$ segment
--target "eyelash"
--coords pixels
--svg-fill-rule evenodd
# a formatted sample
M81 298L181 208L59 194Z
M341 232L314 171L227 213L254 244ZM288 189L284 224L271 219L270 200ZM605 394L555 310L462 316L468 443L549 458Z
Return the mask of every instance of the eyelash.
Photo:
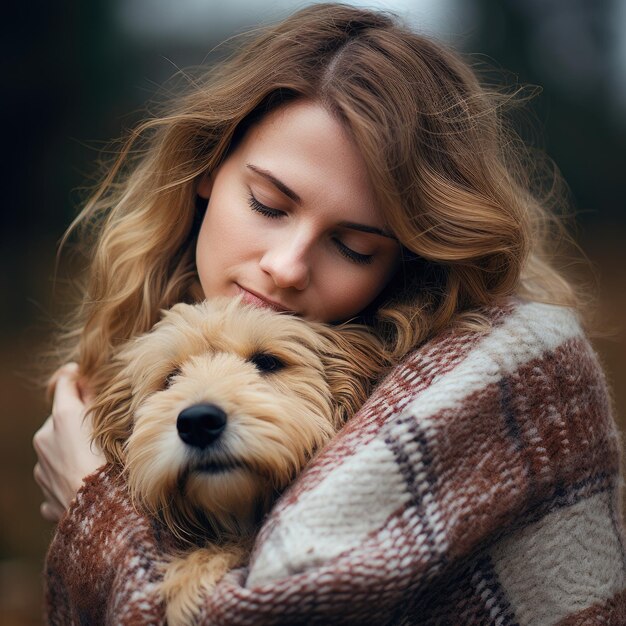
M342 243L339 239L333 238L336 248L340 254L349 260L355 263L365 265L372 263L374 256L361 254L356 252ZM285 213L267 206L257 200L251 192L248 197L248 202L252 210L270 219L278 219L285 215Z
M366 255L358 253L351 249L346 246L341 241L337 239L333 239L340 254L353 262L363 265L371 264L374 258L373 255Z
M261 203L250 193L248 201L252 210L261 214L266 217L272 219L276 219L281 217L285 214L283 212L269 207Z

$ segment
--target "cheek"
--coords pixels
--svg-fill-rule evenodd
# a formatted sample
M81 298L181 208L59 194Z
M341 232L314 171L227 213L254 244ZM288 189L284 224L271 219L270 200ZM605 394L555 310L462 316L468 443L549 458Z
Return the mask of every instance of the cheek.
M235 254L250 247L258 235L258 224L255 224L253 215L246 203L244 198L239 198L228 193L214 193L208 204L206 212L202 223L198 240L198 253L212 255L217 252Z
M208 210L203 219L198 236L195 255L197 271L203 285L207 277L208 269L212 262L211 253L213 248L212 243L210 223L208 217Z
M196 265L201 284L207 298L215 294L216 285L220 285L224 278L228 278L228 269L253 257L260 243L259 232L250 216L250 211L227 198L223 199L214 195L209 203L199 231L196 249Z
M370 272L361 270L357 273L349 272L340 276L335 269L334 279L326 280L326 293L322 299L327 305L322 316L331 322L343 321L360 313L376 298L388 283L393 273L393 268L384 268L384 270Z
M206 298L219 295L217 290L221 276L224 274L225 264L228 258L226 252L231 249L231 258L233 246L229 238L231 230L226 230L220 215L216 214L215 207L208 206L202 222L196 248L196 265L199 278Z

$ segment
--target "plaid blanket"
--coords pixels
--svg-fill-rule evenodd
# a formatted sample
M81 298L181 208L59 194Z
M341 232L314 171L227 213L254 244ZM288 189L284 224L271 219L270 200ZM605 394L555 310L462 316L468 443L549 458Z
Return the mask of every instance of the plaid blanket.
M620 507L619 441L601 368L571 311L542 304L517 302L491 311L492 327L487 333L445 333L414 352L390 373L359 412L281 498L263 525L249 566L230 572L207 599L197 624L249 625L266 624L626 624L626 563ZM155 597L156 564L168 539L130 505L124 484L109 467L89 477L57 530L46 562L46 617L50 624L162 624L164 610Z

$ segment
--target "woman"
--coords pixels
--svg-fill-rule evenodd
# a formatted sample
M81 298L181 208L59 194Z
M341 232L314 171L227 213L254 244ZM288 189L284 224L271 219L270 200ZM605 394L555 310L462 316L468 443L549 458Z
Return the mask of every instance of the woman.
M44 493L43 516L59 523L46 566L48 620L52 623L160 624L164 613L154 593L164 536L129 501L124 484L102 465L104 458L90 447L89 392L101 389L107 365L123 341L149 329L165 306L214 296L243 294L245 300L331 324L353 318L378 332L395 367L358 414L294 484L263 525L249 567L231 572L206 599L196 623L624 623L626 572L619 505L619 447L602 372L578 322L576 292L551 264L547 251L547 205L503 131L500 98L482 88L470 68L453 52L400 26L384 14L329 3L309 7L251 37L228 61L209 72L162 117L143 123L77 221L94 246L82 306L68 339L70 364L58 371L52 415L34 438L39 461L34 474Z

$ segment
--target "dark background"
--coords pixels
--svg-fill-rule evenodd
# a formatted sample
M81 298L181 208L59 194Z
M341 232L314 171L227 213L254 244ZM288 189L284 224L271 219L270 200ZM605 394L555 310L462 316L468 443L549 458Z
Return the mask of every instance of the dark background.
M229 12L210 1L166 2L162 0L92 0L85 2L32 2L3 11L2 58L2 206L0 294L0 340L2 411L0 419L0 619L4 625L40 623L40 571L52 528L39 518L40 493L31 478L35 458L30 439L48 413L42 390L34 384L43 343L59 315L65 278L72 269L64 267L55 293L53 283L56 244L79 207L81 188L90 182L100 150L140 119L146 103L178 68L214 61L221 51L209 53L218 42L259 22L277 18L308 3L229 1ZM626 423L626 344L621 326L626 302L626 200L626 6L623 0L434 0L417 4L407 17L416 28L432 32L464 51L476 53L476 61L491 63L505 82L542 86L542 91L528 106L520 127L526 137L554 158L570 188L577 222L572 232L596 270L605 337L594 340L613 388L618 422L623 430ZM368 3L400 12L412 2Z

